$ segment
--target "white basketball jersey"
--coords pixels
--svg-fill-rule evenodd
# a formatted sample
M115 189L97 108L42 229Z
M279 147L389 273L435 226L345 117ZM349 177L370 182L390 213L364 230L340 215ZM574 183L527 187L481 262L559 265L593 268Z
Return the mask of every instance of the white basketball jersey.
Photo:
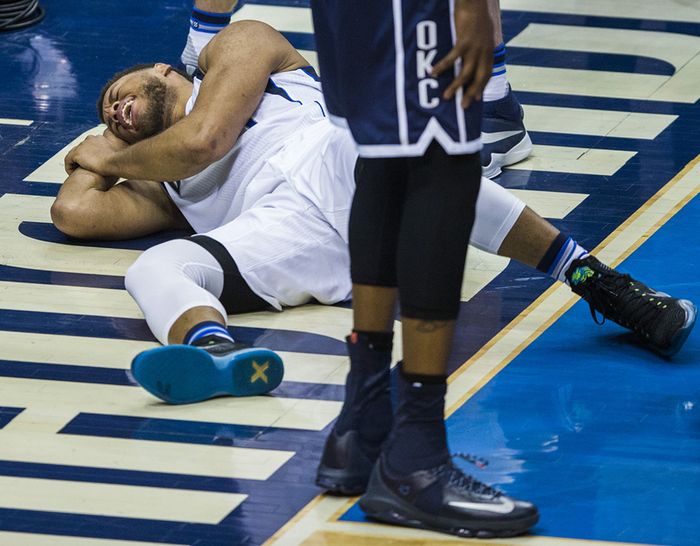
M204 233L229 222L262 196L272 191L281 181L273 176L257 176L270 159L288 144L304 129L325 119L325 106L318 78L310 67L271 75L260 103L231 150L224 157L196 175L165 186L171 198L197 233ZM195 104L202 80L195 78L192 96L186 106L186 115L190 113Z

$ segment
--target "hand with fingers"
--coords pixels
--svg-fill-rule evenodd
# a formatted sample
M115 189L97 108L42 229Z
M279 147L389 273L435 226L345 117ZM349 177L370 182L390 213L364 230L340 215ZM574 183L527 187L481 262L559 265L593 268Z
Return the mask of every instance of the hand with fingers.
M453 98L459 89L463 89L462 107L466 109L473 100L480 100L483 90L491 76L493 60L493 24L489 14L486 0L455 0L454 17L455 21L456 43L450 52L434 66L432 74L435 78L458 63L459 73L443 93L443 99L448 100Z
M115 137L108 135L102 135L98 136L88 136L78 145L69 151L64 160L64 166L66 173L70 175L76 168L81 167L91 172L105 176L114 175L118 174L110 171L110 158L126 146L126 143Z

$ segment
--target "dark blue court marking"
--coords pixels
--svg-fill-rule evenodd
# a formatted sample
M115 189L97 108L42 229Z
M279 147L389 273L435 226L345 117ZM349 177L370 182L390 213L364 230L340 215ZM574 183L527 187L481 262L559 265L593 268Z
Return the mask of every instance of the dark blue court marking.
M66 434L157 441L209 445L293 451L302 453L308 451L307 446L321 444L318 432L310 430L192 421L178 419L148 418L101 414L80 413L61 429L60 434Z
M117 368L108 368L88 366L0 360L0 377L7 377L100 384L137 386L136 382L131 380L126 370ZM274 391L274 396L293 398L342 401L344 394L344 386L302 382L284 381Z
M0 376L44 380L80 382L87 383L117 385L133 385L125 370L113 368L101 368L88 366L53 364L30 362L23 362L7 360L0 360Z
M212 525L130 518L82 515L54 512L0 508L0 528L5 531L16 532L27 532L43 534L90 537L108 539L163 542L179 544L203 544L221 546L250 544L254 535L242 521L227 525ZM207 542L198 542L205 536Z
M4 407L0 406L0 429L4 428L11 421L24 410L24 408Z
M642 74L666 75L671 76L676 72L673 65L661 59L632 55L605 53L596 53L576 51L567 51L507 46L506 54L507 66L514 65L522 65L553 68L561 68L583 70L596 70Z
M48 223L24 221L19 226L19 232L28 237L40 241L64 244L68 244L72 246L106 248L138 250L145 250L157 244L175 239L187 237L193 233L191 230L174 230L130 240L118 241L94 241L74 239L66 236L62 233L52 224Z
M138 319L94 316L10 310L4 310L0 315L0 330L20 332L47 333L54 334L148 341L155 341L144 320ZM338 340L319 334L281 330L275 330L237 326L229 327L237 341L254 346L262 346L275 350L334 355L346 355L345 344Z
M627 331L611 323L600 328L587 318L587 303L579 302L452 416L448 420L451 449L483 455L492 463L479 476L517 497L530 499L538 505L542 516L534 534L582 539L680 545L696 545L700 522L694 511L700 500L700 475L697 471L700 434L700 328L693 332L681 352L671 361L658 357L636 344ZM656 289L700 302L700 284L694 272L700 270L700 243L695 235L700 214L700 197L695 198L620 266L635 271ZM359 520L362 513L356 507L342 519ZM684 264L667 268L660 264Z
M124 289L124 279L120 276L98 275L49 271L38 269L21 268L4 265L0 265L0 281L7 281L72 286L79 286L116 289Z
M282 33L287 39L296 49L307 50L315 50L316 48L315 39L314 35L310 33L286 31Z

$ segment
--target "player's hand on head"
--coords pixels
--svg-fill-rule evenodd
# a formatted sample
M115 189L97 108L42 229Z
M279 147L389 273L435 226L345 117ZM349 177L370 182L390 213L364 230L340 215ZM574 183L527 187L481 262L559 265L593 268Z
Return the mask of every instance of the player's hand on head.
M454 80L446 89L443 94L445 101L453 98L458 89L463 88L464 92L461 106L466 109L473 100L480 100L482 92L492 73L493 55L493 24L489 14L486 0L455 0L455 21L456 43L452 50L433 67L433 76L435 77L453 67L457 61L461 59L461 70Z
M71 174L76 168L80 167L92 172L106 176L112 174L108 170L109 158L121 149L121 145L107 137L101 135L99 136L88 136L78 145L69 151L64 160L64 166L67 173Z

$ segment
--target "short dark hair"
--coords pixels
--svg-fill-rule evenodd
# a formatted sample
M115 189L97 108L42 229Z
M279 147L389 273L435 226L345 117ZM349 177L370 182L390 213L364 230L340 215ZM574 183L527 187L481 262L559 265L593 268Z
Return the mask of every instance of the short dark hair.
M103 120L103 104L104 98L109 88L118 80L125 76L138 71L153 68L156 63L139 63L114 74L106 83L101 90L98 100L96 104L98 116L98 118L102 124ZM190 81L192 81L193 77L189 75L183 70L173 67L173 70Z

